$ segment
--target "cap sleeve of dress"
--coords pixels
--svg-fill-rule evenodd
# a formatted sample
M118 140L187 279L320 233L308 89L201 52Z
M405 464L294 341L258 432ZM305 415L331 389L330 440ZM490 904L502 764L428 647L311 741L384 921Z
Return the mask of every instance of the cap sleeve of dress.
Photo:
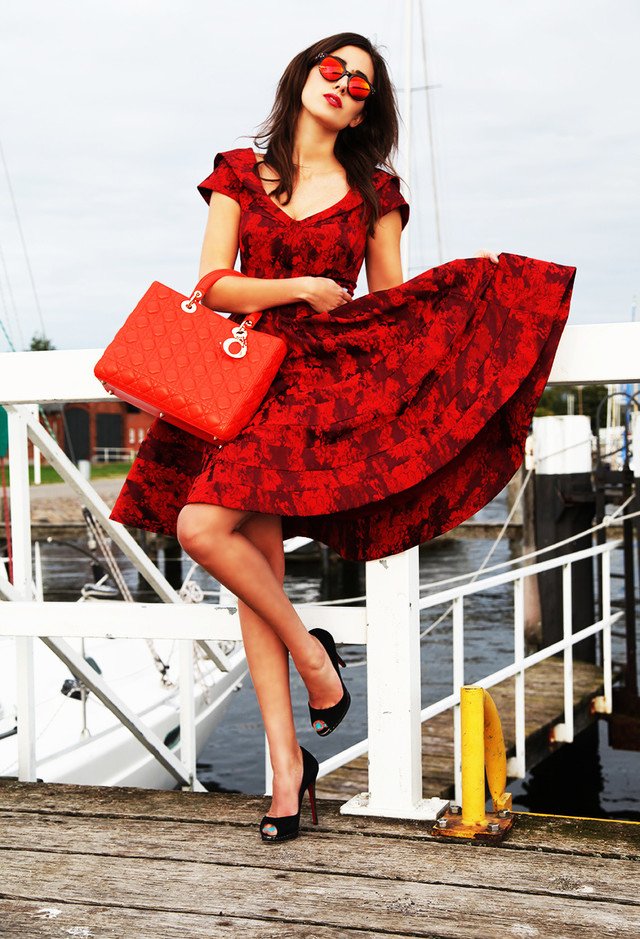
M241 187L240 181L233 167L233 159L225 152L217 152L214 157L212 173L208 176L196 187L205 200L209 205L212 191L220 192L239 202L239 195Z
M403 230L409 219L410 207L400 191L400 182L399 178L385 171L380 171L380 180L376 187L378 192L380 217L386 214L396 208L400 208L402 228Z

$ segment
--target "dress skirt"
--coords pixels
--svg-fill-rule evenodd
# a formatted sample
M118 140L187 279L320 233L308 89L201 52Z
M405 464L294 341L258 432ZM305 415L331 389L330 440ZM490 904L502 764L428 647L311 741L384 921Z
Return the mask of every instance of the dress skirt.
M547 381L568 314L576 267L503 252L497 265L487 258L457 259L421 273L397 287L365 294L329 312L317 313L305 302L271 308L255 327L284 338L288 353L258 412L235 439L218 448L158 418L151 425L111 513L111 518L130 526L175 536L179 510L187 503L207 503L281 516L284 539L301 534L333 547L345 560L373 560L422 544L466 520L499 493L520 466L531 421Z

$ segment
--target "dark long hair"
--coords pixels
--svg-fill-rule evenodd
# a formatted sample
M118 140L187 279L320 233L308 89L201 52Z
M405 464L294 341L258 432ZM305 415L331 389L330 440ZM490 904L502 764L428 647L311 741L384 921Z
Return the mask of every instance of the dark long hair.
M362 122L356 127L346 127L338 132L334 150L335 156L345 168L349 186L358 190L363 198L362 218L365 222L369 213L367 233L372 235L379 213L377 193L372 180L373 171L379 166L399 176L389 158L391 153L397 154L399 120L396 94L390 79L385 60L368 38L354 32L341 32L317 41L296 55L287 66L278 83L275 100L270 113L252 139L259 148L261 139L267 142L267 148L263 155L265 162L277 172L280 181L270 194L278 197L285 192L287 196L286 205L290 201L296 175L292 157L295 127L301 107L302 91L316 56L322 52L331 52L347 45L359 47L370 55L374 66L373 82L376 92L365 100ZM253 169L258 175L258 164Z

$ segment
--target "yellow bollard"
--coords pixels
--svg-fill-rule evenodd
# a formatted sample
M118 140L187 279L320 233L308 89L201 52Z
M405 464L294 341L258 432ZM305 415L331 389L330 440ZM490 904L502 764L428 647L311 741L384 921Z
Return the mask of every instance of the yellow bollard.
M483 688L475 686L463 686L460 691L462 797L462 807L451 806L436 822L431 832L438 837L449 837L488 842L499 842L512 827L514 820L511 810L512 797L505 790L507 776L506 769L506 755L500 719L493 699ZM488 815L485 811L485 767L493 804L493 812Z
M507 779L506 764L506 753L501 723L495 703L489 692L484 690L484 755L487 779L492 800L494 812L511 809L512 798L510 793L505 792Z
M462 824L467 826L486 825L485 802L485 757L484 734L485 692L481 687L462 686L460 696L462 739Z

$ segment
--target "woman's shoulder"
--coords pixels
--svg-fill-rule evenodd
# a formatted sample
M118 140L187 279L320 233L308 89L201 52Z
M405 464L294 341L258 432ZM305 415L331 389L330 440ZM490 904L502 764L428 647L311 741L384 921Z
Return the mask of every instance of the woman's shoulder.
M265 163L265 170L268 174L271 168L265 162L265 154L256 151L251 147L240 147L216 153L214 160L214 169L221 163L233 170L239 181L250 188L254 188L259 179L263 177L263 171L257 168Z
M234 148L216 152L213 159L213 171L196 187L208 204L212 191L217 191L230 196L239 202L241 193L246 183L247 176L246 171L251 164L251 156L253 152L251 148Z
M253 156L254 152L251 147L240 147L219 151L214 155L214 169L221 162L225 162L234 169L250 165L253 161Z
M395 208L399 208L403 230L408 222L410 213L409 204L402 193L400 178L396 175L382 168L377 167L373 175L373 182L378 195L380 215L384 215Z

